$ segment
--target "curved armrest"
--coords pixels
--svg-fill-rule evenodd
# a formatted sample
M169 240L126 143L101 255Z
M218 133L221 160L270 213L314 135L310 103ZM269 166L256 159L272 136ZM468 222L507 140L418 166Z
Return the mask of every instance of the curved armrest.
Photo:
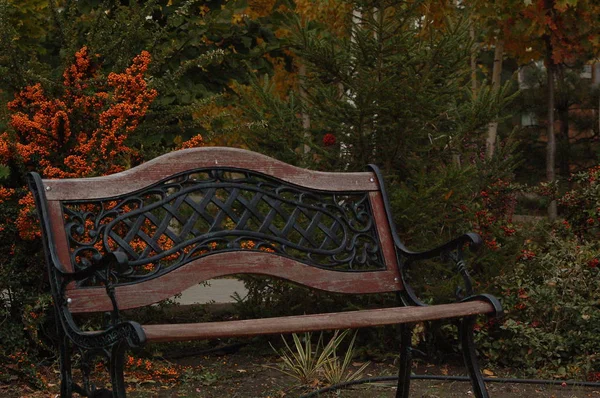
M126 254L121 252L109 252L103 256L99 255L93 256L91 264L85 268L74 272L66 272L61 270L56 267L61 274L65 279L79 281L89 277L99 271L107 271L111 269L114 269L122 273L128 268L128 258Z
M110 270L113 269L121 273L127 270L128 262L127 254L120 252L109 252L103 256L99 255L92 256L92 263L84 269L68 273L60 271L64 279L64 283L68 283L74 280L80 281L95 275L100 278L101 282L105 285L106 292L110 299L113 307L111 314L111 321L113 326L117 325L119 321L119 309L114 290L114 286L111 282Z
M473 285L465 262L463 258L463 249L467 244L472 251L477 250L483 243L482 239L478 234L470 232L465 234L431 250L416 252L407 249L401 241L397 234L394 222L391 215L391 211L381 172L376 165L369 165L369 169L375 174L383 199L383 204L390 227L392 236L398 257L402 257L406 260L406 264L402 262L398 263L400 275L404 288L400 293L401 299L408 305L413 305L424 306L425 304L420 301L407 279L404 266L418 260L429 259L436 257L442 257L442 260L449 260L455 263L457 273L461 276L464 282L464 288L459 288L456 293L458 300L463 300L469 297L473 296ZM444 254L448 257L443 258ZM496 305L495 301L492 305Z
M473 283L469 274L468 268L463 258L463 249L467 244L473 252L481 246L483 242L480 236L475 233L467 233L433 249L420 252L414 252L409 250L397 239L395 239L396 247L399 253L406 258L408 264L418 260L431 259L437 257L447 261L448 260L455 264L455 271L462 279L464 285L457 288L456 297L460 300L474 295ZM417 305L424 305L406 279L404 267L400 267L400 272L405 288L405 293L408 297L408 301Z
M461 248L468 244L471 251L477 251L483 242L481 238L478 234L470 232L465 234L431 250L419 252L414 252L407 249L402 243L397 240L395 243L397 248L403 255L412 260L416 260L429 259Z

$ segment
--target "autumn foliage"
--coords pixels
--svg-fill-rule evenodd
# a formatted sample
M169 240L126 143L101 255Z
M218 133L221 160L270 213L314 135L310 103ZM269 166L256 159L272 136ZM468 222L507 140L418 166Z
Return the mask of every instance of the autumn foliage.
M600 11L600 6L597 2L588 0L536 0L522 3L520 13L507 18L502 25L503 34L506 39L506 50L527 62L533 58L538 58L546 52L550 51L549 55L555 64L569 64L574 62L583 54L590 54L596 52L600 43L600 33L595 22Z
M39 83L27 87L15 95L15 99L7 105L11 113L9 124L13 129L0 135L0 162L20 171L37 170L46 178L82 177L114 173L124 170L139 154L127 145L126 139L137 127L157 94L156 90L149 88L144 78L150 62L150 54L144 50L123 73L110 73L106 79L101 79L97 55L89 55L88 48L84 47L75 54L75 61L64 73L61 93L55 96L48 92ZM24 239L34 239L38 234L36 224L30 216L33 204L31 194L19 199L21 211L17 220L20 237ZM0 200L9 198L14 191L4 189Z

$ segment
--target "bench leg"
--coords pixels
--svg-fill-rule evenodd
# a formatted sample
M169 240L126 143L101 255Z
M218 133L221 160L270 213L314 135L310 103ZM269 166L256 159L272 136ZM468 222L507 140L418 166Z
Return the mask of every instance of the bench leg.
M99 351L81 351L81 374L83 382L81 386L72 380L70 340L65 336L60 339L59 343L61 382L60 398L71 398L74 393L78 394L83 397L100 398L125 398L126 394L124 378L124 355L128 346L125 341L114 344L109 350ZM92 360L98 355L108 357L109 363L109 370L112 387L112 391L106 388L97 388L91 381L91 375L94 361Z
M472 316L464 318L460 321L459 330L461 341L463 357L470 377L474 395L479 398L488 398L489 395L485 385L476 354L475 344L473 338L473 329L475 324L476 318Z
M110 359L110 374L112 386L112 397L117 398L126 398L126 392L124 378L124 357L127 347L126 342L122 341L117 343L111 348Z
M401 347L401 351L399 361L399 373L397 389L396 398L406 398L409 396L411 371L412 365L412 339L413 325L405 324L400 325Z
M60 398L71 398L73 393L72 388L72 373L70 352L69 345L69 339L64 335L59 338L59 358L61 381Z

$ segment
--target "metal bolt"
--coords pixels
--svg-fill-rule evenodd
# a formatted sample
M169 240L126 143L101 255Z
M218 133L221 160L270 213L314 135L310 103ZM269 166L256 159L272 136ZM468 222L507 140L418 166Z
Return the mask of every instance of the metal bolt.
M72 301L72 299L71 298L67 298L67 302L69 305Z
M50 191L51 189L51 187L50 186L46 186L45 190L46 188L46 191Z
M397 278L396 276L394 279L395 282L398 282L399 280L398 276Z
M218 160L215 160L215 164L218 164Z
M374 178L370 178L370 182L374 182Z

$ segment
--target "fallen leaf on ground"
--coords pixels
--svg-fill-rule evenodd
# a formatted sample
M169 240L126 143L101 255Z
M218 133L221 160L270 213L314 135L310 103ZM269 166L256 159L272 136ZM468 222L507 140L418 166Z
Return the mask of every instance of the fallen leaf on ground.
M489 376L495 376L493 372L492 371L488 369L484 369L483 372L484 375Z

